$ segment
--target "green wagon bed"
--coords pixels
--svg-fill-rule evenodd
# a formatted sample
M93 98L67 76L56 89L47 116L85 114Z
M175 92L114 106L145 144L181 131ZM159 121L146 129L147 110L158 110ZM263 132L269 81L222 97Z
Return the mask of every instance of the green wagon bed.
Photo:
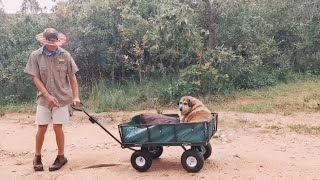
M211 138L217 130L217 114L213 112L213 117L211 121L206 122L188 123L166 124L159 124L155 125L147 124L141 124L142 120L140 119L140 115L134 116L130 122L119 125L119 130L122 143L124 147L133 147L156 146L188 146L186 145L195 146L200 146L207 145ZM163 114L172 117L177 117L178 119L178 114Z
M140 115L134 116L130 122L118 125L122 146L123 148L140 147L141 149L134 152L131 157L131 165L137 170L142 172L148 170L152 164L152 160L160 157L163 152L163 146L181 146L184 150L184 151L181 157L181 164L186 171L195 173L200 171L204 165L204 161L211 156L212 150L210 140L217 130L218 122L218 113L213 113L212 119L210 121L191 123L158 124L143 124L143 122ZM179 118L177 114L163 114L167 116ZM191 146L191 149L186 149L185 146Z

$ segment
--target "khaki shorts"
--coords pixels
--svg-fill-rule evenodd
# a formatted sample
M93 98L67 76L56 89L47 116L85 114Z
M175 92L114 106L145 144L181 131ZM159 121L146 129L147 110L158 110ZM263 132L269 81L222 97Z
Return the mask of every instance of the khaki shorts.
M67 124L69 121L69 115L68 106L58 107L54 107L51 111L49 108L39 105L37 105L36 116L36 124L39 125L58 124Z

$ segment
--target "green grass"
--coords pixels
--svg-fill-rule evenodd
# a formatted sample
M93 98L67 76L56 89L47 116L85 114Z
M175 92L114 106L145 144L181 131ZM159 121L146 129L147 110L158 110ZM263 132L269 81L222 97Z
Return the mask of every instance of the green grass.
M319 104L320 102L320 81L318 80L299 81L286 84L280 84L275 86L257 90L243 91L238 91L228 95L211 97L200 98L208 107L214 111L232 111L254 113L277 113L281 112L287 115L293 114L295 112L315 112L320 110ZM124 86L108 86L105 84L97 84L92 90L86 103L96 112L109 111L126 110L130 111L134 110L155 109L159 110L160 107L165 108L177 108L175 102L171 102L166 104L162 104L159 102L159 98L164 90L168 87L168 82L164 81L150 81L142 88L137 84L132 83Z
M284 84L280 84L273 87L270 87L258 90L253 90L247 91L237 92L231 95L223 97L212 103L210 107L213 109L216 109L220 111L234 111L254 113L270 113L281 112L287 115L291 114L295 112L315 112L320 110L319 104L320 102L320 80L311 80L309 81L300 81L292 83Z
M235 91L226 95L204 97L200 98L212 111L230 111L254 113L282 113L285 115L289 115L298 112L320 112L319 102L320 104L320 80L302 80L286 84L280 84L275 86L257 90L239 91ZM134 83L129 83L125 85L113 85L113 86L103 83L96 84L91 89L83 87L81 90L82 100L85 105L92 111L99 112L122 111L133 111L151 109L159 111L168 108L177 108L176 101L168 95L169 82L166 80L159 80L157 81L149 81L142 87ZM35 108L35 103L26 103L24 104L11 104L0 107L0 116L5 113L14 112L34 112ZM166 98L165 102L160 98Z
M301 124L297 124L299 125L292 125L288 126L291 130L295 132L300 134L315 135L320 135L320 128L319 126L315 127L309 127L305 125Z
M36 108L36 105L33 103L23 103L21 104L9 104L4 106L0 106L0 116L2 116L6 114L7 113L14 113L12 112L21 113L34 113Z
M159 109L160 107L159 97L164 88L168 87L168 83L165 81L149 81L142 87L139 85L134 83L130 83L126 85L121 85L109 86L106 84L100 83L93 86L92 90L88 96L88 98L84 101L93 111L98 112L116 111L123 110L131 111L149 109Z

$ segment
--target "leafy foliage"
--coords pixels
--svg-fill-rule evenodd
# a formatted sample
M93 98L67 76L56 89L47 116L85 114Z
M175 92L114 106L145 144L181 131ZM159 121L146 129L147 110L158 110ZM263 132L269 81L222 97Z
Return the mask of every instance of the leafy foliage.
M37 48L37 43L34 38L42 29L41 25L39 24L29 16L24 16L26 17L18 18L16 24L12 25L10 30L13 34L9 34L6 38L6 44L1 45L8 45L7 47L3 47L5 54L1 57L6 57L3 59L2 68L3 68L0 72L0 81L2 85L2 90L0 93L3 98L0 99L6 103L10 103L29 100L34 97L35 93L30 77L26 76L23 72L27 62L29 56L31 52ZM19 34L21 36L12 36L14 34ZM6 48L11 46L16 48Z
M35 39L35 35L43 31L44 27L53 27L67 35L68 41L63 47L70 51L80 69L79 78L84 90L83 94L88 98L98 84L111 80L110 87L119 84L138 84L139 98L132 98L132 102L139 102L143 99L157 98L161 104L175 102L178 97L184 95L209 96L224 93L234 89L255 89L276 84L290 80L294 74L303 74L320 75L320 27L319 23L320 11L319 1L288 0L273 0L269 1L253 0L239 0L235 1L213 0L212 4L217 24L214 24L217 40L216 48L208 48L209 28L213 24L208 24L209 14L207 10L209 1L177 0L168 1L128 0L103 1L97 0L71 0L57 3L50 14L43 13L36 0L24 0L19 14L8 15L0 7L0 80L1 84L0 97L0 104L21 101L31 101L34 97L34 87L29 77L22 72L31 52L39 47L39 43ZM155 79L168 82L160 87L153 97L144 91L150 82ZM101 105L107 99L114 101L108 97L101 95ZM126 91L119 91L117 98L123 97ZM124 108L120 106L114 108Z

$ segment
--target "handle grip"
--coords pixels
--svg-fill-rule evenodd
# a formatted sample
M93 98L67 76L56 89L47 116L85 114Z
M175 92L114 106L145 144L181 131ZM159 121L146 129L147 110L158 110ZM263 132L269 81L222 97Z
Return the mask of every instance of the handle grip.
M71 104L71 108L77 111L84 111L84 106L82 102L80 102L80 106L81 105L79 108L75 107L73 103Z

